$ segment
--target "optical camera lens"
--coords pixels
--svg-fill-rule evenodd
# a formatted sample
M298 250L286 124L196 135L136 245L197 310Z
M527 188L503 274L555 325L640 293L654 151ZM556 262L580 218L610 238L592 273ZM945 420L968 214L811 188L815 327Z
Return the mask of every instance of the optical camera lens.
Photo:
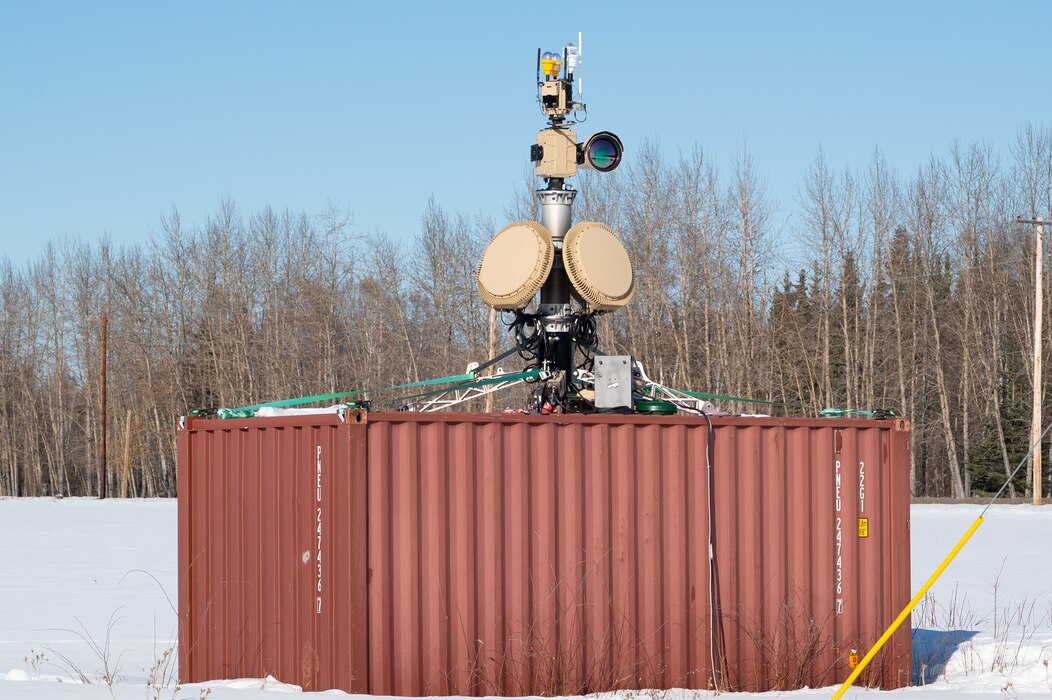
M601 132L588 139L585 150L585 158L588 166L600 172L608 172L613 170L620 164L623 148L619 138L610 132Z

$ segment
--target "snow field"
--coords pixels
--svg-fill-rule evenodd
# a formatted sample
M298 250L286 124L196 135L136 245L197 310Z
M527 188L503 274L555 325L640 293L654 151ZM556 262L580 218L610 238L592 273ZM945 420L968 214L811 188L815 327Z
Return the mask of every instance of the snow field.
M271 679L237 679L180 687L175 686L176 504L175 500L0 499L0 700L126 700L134 698L153 700L259 700L280 693L300 693L300 689ZM1000 504L991 509L980 529L913 614L915 671L919 685L893 692L852 689L844 697L946 699L967 693L969 698L1052 698L1052 508ZM983 509L973 505L914 505L911 510L912 587L915 592ZM602 695L608 700L694 698L705 693L628 691ZM784 697L796 700L832 697L835 687L766 694L729 694L725 697ZM303 696L343 695L334 691Z

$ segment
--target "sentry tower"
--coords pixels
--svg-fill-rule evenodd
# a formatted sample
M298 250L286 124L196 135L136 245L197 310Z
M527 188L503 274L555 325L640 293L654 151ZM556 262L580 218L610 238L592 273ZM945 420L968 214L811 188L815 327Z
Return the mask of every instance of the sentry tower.
M595 316L622 307L633 295L633 275L628 253L610 228L599 222L573 222L572 207L577 191L566 181L576 176L578 167L610 173L621 163L623 148L619 137L608 131L599 132L581 143L572 127L587 113L581 98L581 48L570 43L560 52L537 53L537 85L539 106L549 125L538 132L529 153L536 177L544 178L544 188L536 191L541 221L520 221L508 225L494 236L483 254L476 279L483 300L497 310L513 314L509 324L521 355L545 371L546 378L535 394L535 408L544 412L555 410L576 410L574 374L579 367L589 369L597 346ZM540 297L533 311L529 310L539 291Z

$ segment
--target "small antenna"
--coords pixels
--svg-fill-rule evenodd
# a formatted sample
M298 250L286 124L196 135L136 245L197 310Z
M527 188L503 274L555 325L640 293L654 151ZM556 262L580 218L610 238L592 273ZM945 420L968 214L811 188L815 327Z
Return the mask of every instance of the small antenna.
M541 50L539 47L537 50L536 77L536 81L539 86L541 82L540 76L541 72Z
M582 32L579 31L577 48L578 58L577 64L578 80L578 94L580 102L584 105L583 90L583 63Z

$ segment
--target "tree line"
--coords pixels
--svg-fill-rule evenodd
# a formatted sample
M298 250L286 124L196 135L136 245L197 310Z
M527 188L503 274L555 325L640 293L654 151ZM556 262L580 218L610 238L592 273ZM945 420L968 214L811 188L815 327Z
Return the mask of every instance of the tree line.
M822 408L888 409L912 419L911 482L914 495L959 496L995 490L1028 449L1033 355L1034 229L1014 219L1052 214L1052 130L1028 124L1003 157L986 144L954 144L912 173L896 173L878 151L862 166L835 168L820 151L801 178L791 220L781 223L752 155L743 149L725 173L700 149L668 158L655 143L643 144L616 173L581 177L574 218L609 223L629 248L636 276L636 296L626 308L599 318L600 345L605 352L632 354L643 362L650 376L670 386L804 406L776 411L816 416ZM0 262L0 495L96 494L100 436L100 317L107 317L109 490L117 493L125 472L131 496L175 496L175 420L195 409L390 385L463 372L468 362L488 358L490 314L476 292L474 273L484 245L508 221L536 218L532 178L526 178L500 220L445 211L435 200L426 206L417 235L400 240L358 231L347 213L332 208L315 216L270 208L247 214L225 200L205 222L185 224L175 208L163 215L159 232L136 245L63 241L22 265ZM738 412L772 409L743 402L725 402L721 407ZM391 408L398 396L380 393L370 397ZM1012 485L1013 494L1033 487L1020 475ZM512 341L498 329L498 352Z

